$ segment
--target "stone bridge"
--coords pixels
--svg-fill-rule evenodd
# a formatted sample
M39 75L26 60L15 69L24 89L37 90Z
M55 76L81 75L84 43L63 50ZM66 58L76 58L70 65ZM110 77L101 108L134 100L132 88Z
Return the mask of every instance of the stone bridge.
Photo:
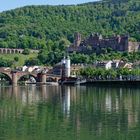
M20 54L18 53L22 54L24 50L25 49L18 49L4 48L0 48L0 54ZM38 53L40 51L31 49L30 52L33 53Z
M29 76L33 77L36 81L36 82L43 83L41 84L45 83L47 83L45 82L51 80L56 82L57 81L61 78L60 75L56 75L44 73L27 72L19 71L15 71L7 70L3 68L0 68L0 73L4 74L7 78L9 80L10 84L15 85L17 85L19 80L23 77L25 76Z

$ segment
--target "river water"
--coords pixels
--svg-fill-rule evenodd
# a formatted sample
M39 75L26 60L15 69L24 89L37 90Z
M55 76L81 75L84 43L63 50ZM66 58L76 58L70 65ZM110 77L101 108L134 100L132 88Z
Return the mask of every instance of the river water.
M136 87L110 87L88 86L45 86L47 85L41 86L29 85L27 86L0 86L0 140L140 140L140 88Z

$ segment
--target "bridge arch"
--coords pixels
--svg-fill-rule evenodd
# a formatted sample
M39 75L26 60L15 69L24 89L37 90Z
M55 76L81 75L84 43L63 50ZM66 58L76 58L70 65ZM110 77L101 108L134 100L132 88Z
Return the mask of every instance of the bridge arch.
M15 52L14 48L13 50L12 48L11 53L14 54Z
M46 79L47 82L57 82L60 78L61 80L61 77L51 76L47 76Z
M9 48L7 51L7 54L10 54L11 52L11 50Z
M55 78L48 76L50 77L46 77L46 81L49 82L54 82L55 80Z
M19 50L19 53L22 54L22 50Z
M19 80L26 81L28 79L33 78L31 82L37 82L37 76L33 74L29 73L21 75L17 78L17 82L21 81Z
M4 78L9 81L10 85L12 82L12 77L8 74L4 72L0 72L0 77L3 75L6 76ZM1 74L2 74L2 75L1 75Z
M7 50L5 49L3 49L3 54L6 54L7 52Z
M18 50L15 50L15 53L18 53Z
M0 49L0 54L3 54L3 49Z

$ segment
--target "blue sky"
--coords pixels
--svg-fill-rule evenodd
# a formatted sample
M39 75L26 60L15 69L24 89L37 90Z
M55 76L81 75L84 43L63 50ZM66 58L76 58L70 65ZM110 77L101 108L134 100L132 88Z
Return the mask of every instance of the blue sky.
M66 4L64 5L72 4L76 4L95 1L97 0L2 0L0 6L0 12L7 10L8 10L24 6L29 5L47 5L45 4L53 5L57 5Z

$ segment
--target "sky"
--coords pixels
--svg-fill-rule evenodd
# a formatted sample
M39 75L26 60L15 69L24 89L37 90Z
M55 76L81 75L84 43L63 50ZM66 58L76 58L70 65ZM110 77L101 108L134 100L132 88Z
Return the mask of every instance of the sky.
M1 0L0 8L0 12L8 10L17 8L29 5L48 5L46 4L51 5L60 5L64 4L65 5L74 4L78 4L83 3L97 1L95 0Z

